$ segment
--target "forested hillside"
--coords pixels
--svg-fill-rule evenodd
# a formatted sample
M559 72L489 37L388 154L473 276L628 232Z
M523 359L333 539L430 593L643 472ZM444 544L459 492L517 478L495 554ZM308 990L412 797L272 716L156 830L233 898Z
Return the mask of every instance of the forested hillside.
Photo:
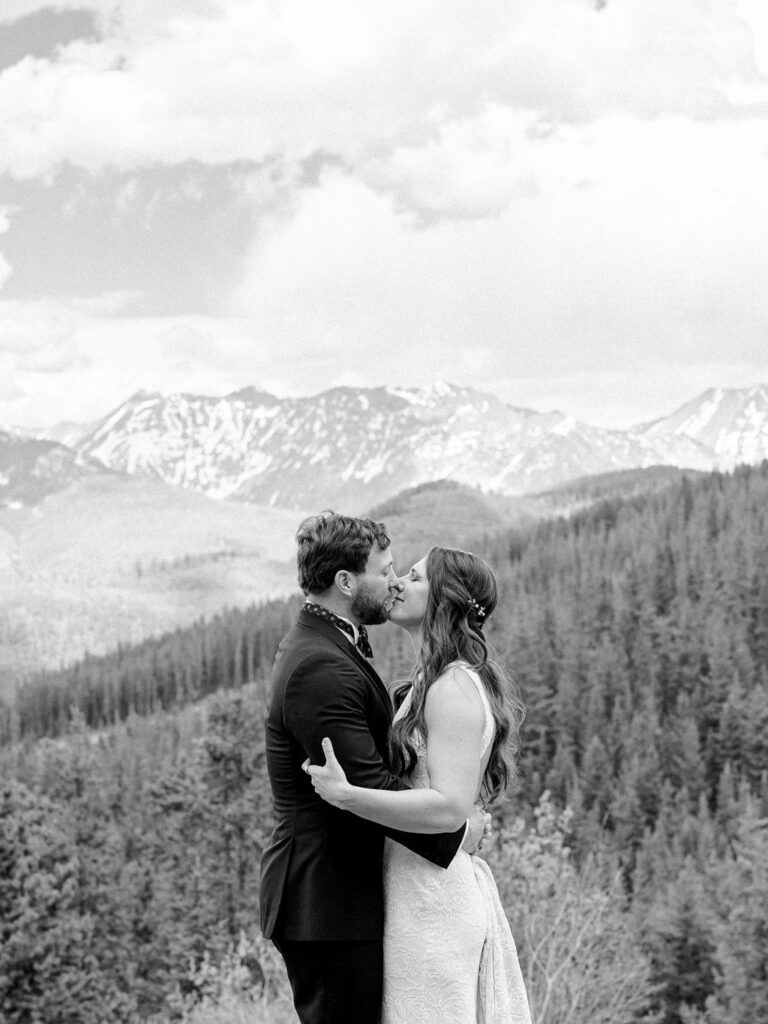
M486 537L483 552L498 573L504 599L486 630L519 685L528 709L523 735L521 793L497 812L497 843L489 855L518 940L538 1024L746 1024L768 1021L768 936L768 619L768 462L759 467L673 482L667 489L604 502L576 515ZM0 888L0 1003L9 1021L101 1022L99 1000L111 999L109 1021L232 1020L221 1007L249 1003L255 1020L286 1019L283 982L255 928L259 850L271 825L261 737L268 665L296 606L273 603L241 611L30 681L4 714L3 728L0 860L12 884ZM410 657L406 636L387 626L375 636L377 666L385 679L404 674ZM54 996L69 1008L56 1017Z
M209 621L201 620L191 627L175 630L132 646L120 647L109 655L92 656L58 671L41 671L19 689L13 704L0 702L0 743L62 734L76 711L88 728L97 729L120 722L133 715L146 716L157 711L182 707L219 690L268 677L279 641L287 631L300 604L298 599L267 602L242 609L229 609Z

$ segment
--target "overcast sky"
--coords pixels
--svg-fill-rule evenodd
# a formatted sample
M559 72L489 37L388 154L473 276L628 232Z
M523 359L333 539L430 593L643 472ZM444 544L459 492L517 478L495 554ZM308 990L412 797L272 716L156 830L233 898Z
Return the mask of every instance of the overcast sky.
M280 395L313 393L335 385L425 384L439 378L488 390L517 406L562 410L590 423L623 427L667 413L710 385L741 386L768 381L768 4L763 0L299 0L73 0L67 3L0 2L0 423L35 426L100 417L138 389L222 394L253 383Z

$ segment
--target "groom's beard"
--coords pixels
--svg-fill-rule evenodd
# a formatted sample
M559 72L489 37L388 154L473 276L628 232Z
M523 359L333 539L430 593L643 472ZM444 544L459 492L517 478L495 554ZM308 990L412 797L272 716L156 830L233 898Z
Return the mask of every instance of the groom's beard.
M350 610L352 617L362 625L384 624L388 619L388 611L387 604L390 598L389 594L384 598L378 598L368 587L362 586L353 599Z

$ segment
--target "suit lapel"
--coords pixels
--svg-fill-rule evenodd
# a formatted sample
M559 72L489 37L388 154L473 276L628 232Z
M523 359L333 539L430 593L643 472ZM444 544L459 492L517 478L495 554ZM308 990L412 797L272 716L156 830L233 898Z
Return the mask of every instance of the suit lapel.
M374 686L379 695L386 704L390 719L392 715L392 704L390 695L380 677L374 668L366 658L355 648L351 645L347 645L353 648L350 653L356 662L361 664L364 670Z
M392 715L392 704L390 696L384 684L378 674L370 663L347 637L332 623L318 616L306 612L302 609L299 613L299 623L320 633L334 643L343 654L350 659L357 668L363 671L372 684L379 697L384 701L390 719Z

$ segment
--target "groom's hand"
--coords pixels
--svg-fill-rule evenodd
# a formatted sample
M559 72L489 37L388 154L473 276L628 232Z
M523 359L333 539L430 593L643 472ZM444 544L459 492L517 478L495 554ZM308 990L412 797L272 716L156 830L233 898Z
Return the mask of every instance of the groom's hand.
M468 820L467 827L461 848L472 855L482 848L483 844L490 840L492 832L492 815L485 811L482 806L475 805Z

